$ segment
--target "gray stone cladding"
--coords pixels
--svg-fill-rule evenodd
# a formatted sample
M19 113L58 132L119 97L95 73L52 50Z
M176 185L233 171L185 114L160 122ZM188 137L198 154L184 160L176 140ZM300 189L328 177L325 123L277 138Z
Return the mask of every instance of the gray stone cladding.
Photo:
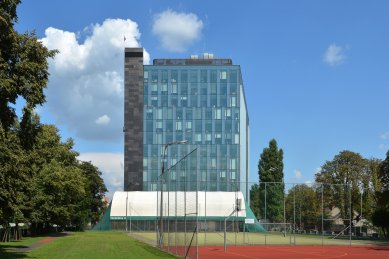
M143 114L144 102L143 98L144 92L144 84L143 53L143 48L125 48L124 77L124 129L123 127L124 135L124 191L143 191Z

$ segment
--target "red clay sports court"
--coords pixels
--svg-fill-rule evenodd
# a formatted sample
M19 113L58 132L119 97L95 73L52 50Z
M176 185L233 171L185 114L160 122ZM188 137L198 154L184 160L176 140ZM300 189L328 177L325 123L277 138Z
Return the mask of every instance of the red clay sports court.
M232 258L250 258L273 259L279 258L292 259L324 258L349 258L378 259L385 259L389 258L389 246L311 246L275 246L228 246L226 253L223 246L198 246L199 258L203 259Z

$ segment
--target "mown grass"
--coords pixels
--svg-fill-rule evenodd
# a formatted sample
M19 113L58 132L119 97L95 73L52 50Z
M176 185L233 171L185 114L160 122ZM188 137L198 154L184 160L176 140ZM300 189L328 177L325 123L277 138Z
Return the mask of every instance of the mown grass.
M108 258L140 258L144 259L149 258L176 258L151 246L129 237L127 233L119 232L84 232L82 233L76 233L55 239L55 240L25 253L12 252L12 248L8 247L3 257L0 253L0 258L82 258ZM13 242L16 247L23 243ZM27 243L21 246L29 245ZM20 242L28 242L24 240Z
M15 241L4 243L0 243L0 258L27 258L27 253L23 252L16 252L13 250L20 248L26 248L31 244L39 241L40 240L44 239L44 237L24 237L23 239L19 241Z

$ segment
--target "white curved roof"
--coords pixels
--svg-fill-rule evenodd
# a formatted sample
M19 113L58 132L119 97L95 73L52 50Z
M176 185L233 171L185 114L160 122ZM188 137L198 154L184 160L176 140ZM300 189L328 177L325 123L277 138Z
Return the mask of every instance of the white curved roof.
M146 191L148 192L133 191L135 192L115 192L112 200L111 209L111 219L125 219L125 217L141 217L142 219L158 217L160 208L160 192ZM198 217L213 217L224 218L230 215L234 210L237 198L240 201L240 210L233 216L246 217L245 204L242 192L198 192ZM196 216L196 192L164 192L163 195L164 210L163 212L164 216L178 217L189 216Z

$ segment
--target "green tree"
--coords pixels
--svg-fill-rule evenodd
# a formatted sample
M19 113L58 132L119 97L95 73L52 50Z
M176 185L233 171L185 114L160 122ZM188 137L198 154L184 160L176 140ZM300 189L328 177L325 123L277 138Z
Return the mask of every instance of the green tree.
M73 150L74 144L72 138L62 142L57 128L53 125L42 125L34 111L35 106L45 103L44 89L48 80L48 58L54 57L56 51L48 50L37 38L34 32L19 33L13 28L18 19L16 10L21 0L2 0L0 4L0 187L0 234L2 242L10 240L9 229L9 223L31 223L37 232L47 230L51 224L63 225L76 225L80 230L90 220L96 221L102 208L101 200L106 190L101 174L96 167L89 163L81 163L77 161L78 153ZM17 116L13 106L18 99L22 99L25 104L21 118Z
M64 227L72 224L72 220L74 216L85 210L82 203L86 193L85 179L80 169L74 166L65 166L55 160L53 160L44 166L42 170L40 170L34 179L33 183L34 187L34 195L32 198L34 208L31 214L31 222L33 225L33 229L36 233L40 233L49 230L49 226L55 224Z
M360 201L361 193L364 189L368 190L369 186L368 160L364 159L360 154L349 151L342 151L337 155L335 156L333 160L327 162L321 167L321 171L315 175L316 182L324 184L323 189L325 197L325 204L326 208L331 209L336 206L340 209L341 217L344 219L350 219L350 211L358 211L360 215ZM349 220L344 220L345 225L349 224ZM351 200L351 209L350 206L350 198Z
M286 214L287 222L296 223L295 227L300 230L321 229L321 222L320 223L317 221L321 221L321 203L319 201L315 188L308 186L304 184L299 184L292 187L288 192L286 199Z
M37 38L34 32L27 32L21 35L13 28L18 19L16 9L21 0L4 0L0 2L0 99L0 125L6 131L11 128L17 116L14 109L11 105L15 103L19 96L27 102L25 106L27 110L32 110L36 105L43 104L45 100L44 92L43 91L47 84L48 78L48 63L47 59L54 56L56 52L48 50ZM24 114L28 117L28 112Z
M259 209L263 219L265 219L270 222L281 222L283 218L283 209L284 191L283 176L284 178L283 169L283 150L278 148L276 140L272 139L269 143L269 147L264 148L259 160L258 169L259 178L260 196L260 207ZM266 214L265 211L265 203L266 205Z
M5 134L4 130L0 126L0 208L0 225L3 227L0 229L1 241L9 241L10 239L9 223L20 223L25 222L26 218L23 212L26 208L29 197L25 191L28 187L30 178L29 177L28 160L24 151L21 147L18 136L13 130Z
M95 166L90 162L80 162L79 167L82 173L86 180L86 188L87 194L85 197L85 203L88 213L87 219L94 225L99 221L101 217L104 212L104 204L103 200L104 196L107 191L107 189L101 176L101 171Z
M388 222L389 214L389 150L386 154L386 160L382 161L379 167L378 175L378 179L380 183L380 189L376 193L377 205L373 213L372 218L373 224L381 228L384 235L387 239L389 232L389 220Z
M260 209L259 211L260 205L260 192L259 185L257 184L255 184L251 186L250 193L250 207L257 218L260 218Z

